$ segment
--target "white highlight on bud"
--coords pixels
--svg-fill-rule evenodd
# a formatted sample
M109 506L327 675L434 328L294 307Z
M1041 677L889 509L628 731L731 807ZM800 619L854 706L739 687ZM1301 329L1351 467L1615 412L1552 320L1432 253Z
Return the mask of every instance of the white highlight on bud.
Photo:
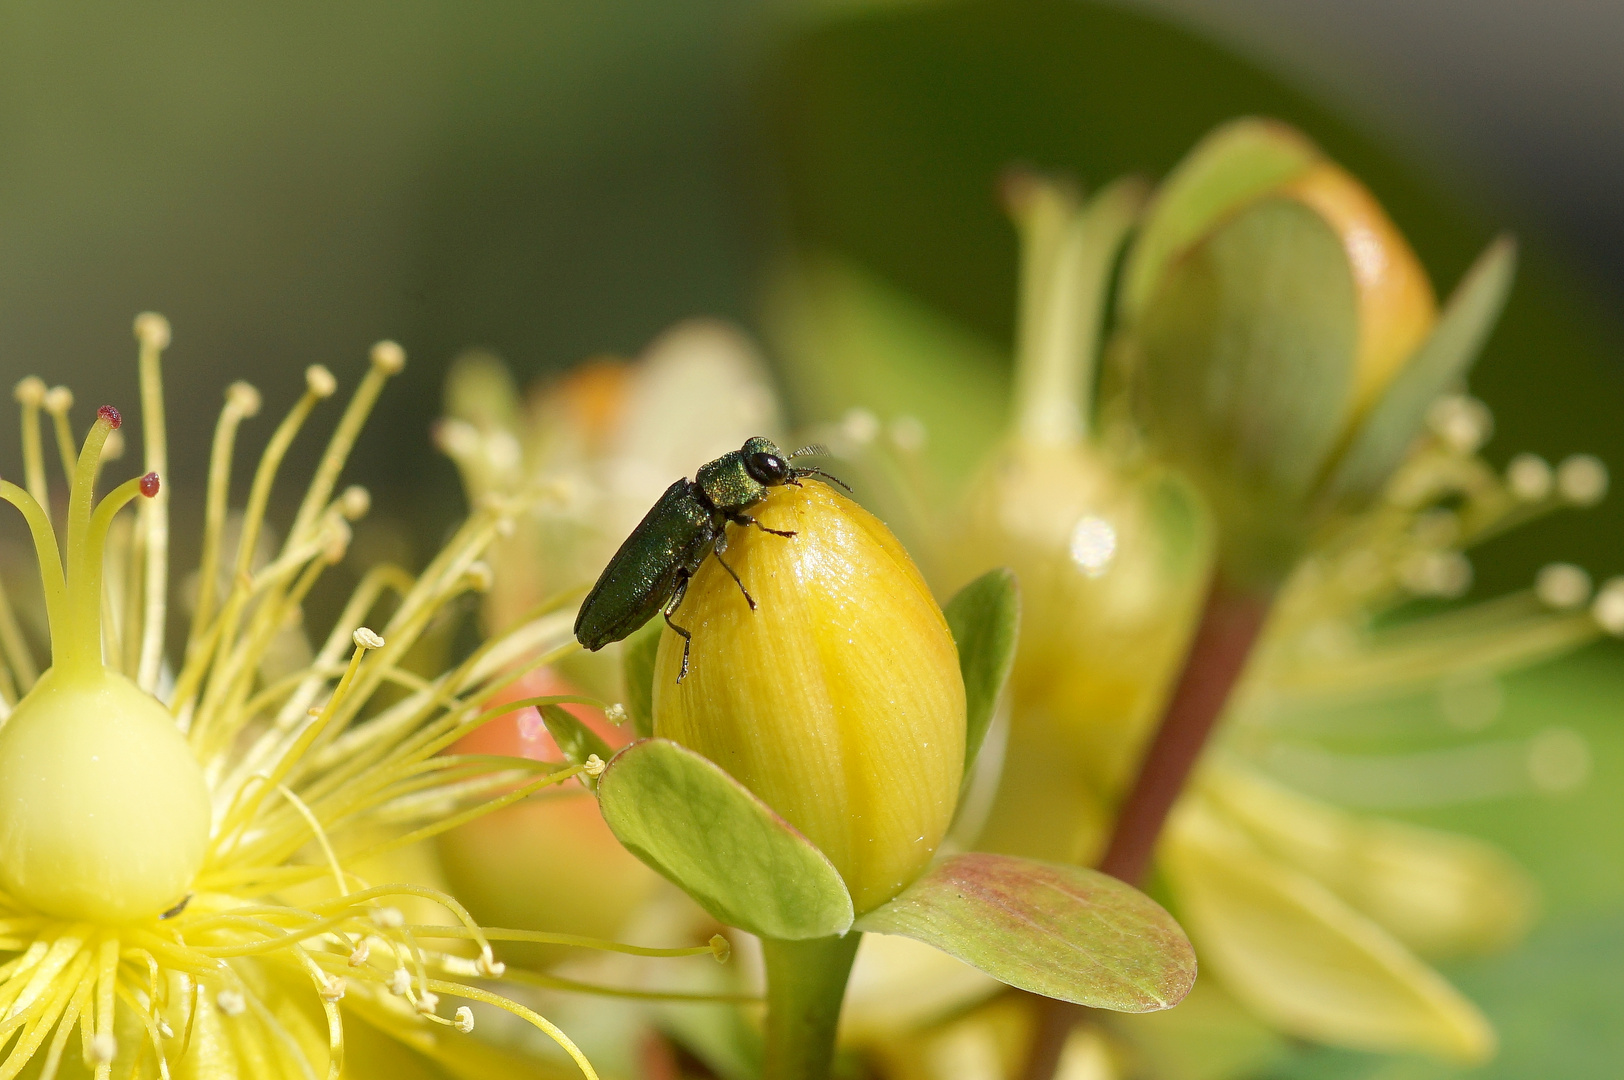
M1427 423L1436 436L1452 449L1461 454L1473 453L1487 442L1493 431L1493 415L1484 403L1465 395L1451 395L1438 399L1428 410Z
M1556 471L1557 488L1564 499L1578 506L1590 506L1600 502L1607 492L1609 481L1607 466L1598 458L1588 454L1575 454L1562 461Z
M397 374L405 367L406 355L403 348L397 343L391 340L383 340L373 346L370 353L370 360L373 366L389 375Z
M358 648L369 649L379 649L385 646L385 640L369 628L363 626L356 629L353 633L352 638L354 643ZM379 910L396 910L387 908Z
M1615 577L1606 582L1597 594L1591 605L1592 616L1603 630L1615 636L1624 636L1624 577Z
M161 350L168 347L172 339L171 323L162 315L154 312L144 312L136 316L133 325L134 335L143 345Z
M1540 456L1530 453L1522 453L1515 456L1508 464L1506 471L1506 484L1514 496L1522 501L1536 502L1547 498L1554 487L1554 474L1550 465Z
M1097 578L1105 573L1114 559L1118 545L1117 534L1111 523L1096 515L1085 515L1077 521L1073 528L1069 543L1069 553L1072 560L1088 578Z
M112 1062L117 1054L118 1046L116 1037L110 1032L98 1032L90 1039L90 1056L93 1062L100 1064L106 1064Z
M221 1012L228 1016L233 1017L241 1015L246 1011L246 1002L242 994L235 990L225 989L218 992L215 999L217 1005Z
M455 1028L466 1035L474 1030L475 1023L472 1011L468 1006L461 1006L456 1010L454 1024Z
M1560 794L1573 791L1583 786L1589 778L1592 764L1589 744L1583 736L1569 728L1553 727L1539 732L1529 740L1526 763L1530 780L1537 789L1548 794Z
M1590 575L1581 567L1568 563L1552 563L1540 569L1536 576L1534 588L1536 595L1542 603L1556 610L1573 610L1581 607L1590 599L1592 583Z
M308 390L318 398L328 398L337 391L337 380L326 367L321 365L312 365L306 368L305 374Z

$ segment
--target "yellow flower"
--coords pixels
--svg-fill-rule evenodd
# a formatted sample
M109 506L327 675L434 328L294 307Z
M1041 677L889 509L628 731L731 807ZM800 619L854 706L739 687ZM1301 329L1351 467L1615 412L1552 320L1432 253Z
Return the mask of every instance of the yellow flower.
M891 899L923 871L946 833L957 803L965 749L965 697L953 638L929 589L896 538L873 516L823 483L803 479L800 486L782 486L750 511L766 528L795 532L786 538L752 528L733 528L724 557L757 603L753 611L728 571L714 557L702 564L675 619L693 634L688 676L678 683L683 641L668 629L661 639L654 681L654 732L707 756L776 810L827 855L846 882L858 915Z
M289 669L280 645L301 626L305 600L346 552L351 521L368 510L364 490L334 491L349 450L384 384L405 362L398 345L378 345L280 544L262 561L266 509L283 456L313 410L337 388L325 368L309 368L305 391L272 435L239 518L228 513L231 466L239 425L259 411L259 394L243 383L231 387L217 426L205 507L200 577L185 647L171 668L163 657L169 591L165 419L159 359L170 328L154 314L138 318L145 476L120 485L95 505L91 491L120 416L104 406L75 456L67 393L28 378L20 385L25 485L0 482L0 495L23 511L38 550L51 638L51 666L40 669L9 603L0 603L0 700L0 885L0 999L7 1050L0 1076L76 1074L79 1058L98 1077L339 1075L344 1068L347 1020L364 1020L362 1045L379 1046L378 1032L473 1075L508 1075L507 1055L461 1036L474 1025L471 1009L441 1004L453 998L508 1009L548 1032L592 1076L589 1064L553 1024L478 983L503 974L490 940L454 899L419 885L369 883L359 869L506 802L560 782L577 770L438 754L495 712L490 701L523 670L568 646L568 614L537 613L449 669L423 675L407 659L447 604L490 583L480 556L517 509L493 503L477 511L419 576L387 564L369 569L313 655ZM42 405L50 416L70 481L64 562L58 556L40 430ZM402 910L427 899L449 912L449 925L409 925ZM119 507L144 494L137 523L117 519Z

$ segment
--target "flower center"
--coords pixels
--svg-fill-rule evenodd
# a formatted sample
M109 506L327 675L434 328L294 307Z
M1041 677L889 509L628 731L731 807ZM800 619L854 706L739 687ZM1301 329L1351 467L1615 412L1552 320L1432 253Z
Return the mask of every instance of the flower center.
M38 501L18 486L0 479L0 496L18 507L27 519L39 557L50 625L53 664L17 706L0 732L0 885L17 900L49 916L117 923L157 915L183 898L204 859L210 823L210 804L203 772L165 706L101 663L101 564L108 528L116 512L139 494L151 497L159 487L155 473L125 482L93 508L92 491L104 441L121 422L116 409L102 407L79 456L69 499L67 565L64 570L48 516Z

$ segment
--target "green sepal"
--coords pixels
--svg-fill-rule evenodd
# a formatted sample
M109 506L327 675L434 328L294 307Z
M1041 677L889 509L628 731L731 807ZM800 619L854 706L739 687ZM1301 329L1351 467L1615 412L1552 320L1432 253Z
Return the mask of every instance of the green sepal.
M598 796L603 817L624 847L679 887L720 922L761 936L785 940L802 940L846 933L853 921L852 900L838 871L822 852L745 787L710 760L667 739L644 739L631 744L614 757L599 781Z
M1516 267L1516 245L1512 238L1503 234L1490 244L1469 269L1449 299L1433 331L1401 369L1357 429L1324 488L1327 505L1374 495L1401 461L1421 427L1428 406L1467 373L1497 321L1510 290Z
M998 568L987 572L959 590L942 610L956 644L966 697L966 730L964 776L969 779L1013 666L1019 630L1020 604L1018 585L1012 569Z
M1355 285L1341 241L1319 214L1296 200L1270 197L1257 200L1210 234L1171 267L1132 331L1135 408L1158 455L1185 471L1206 496L1220 525L1220 557L1231 579L1264 582L1283 574L1295 560L1310 527L1308 500L1349 420L1358 329Z
M654 618L628 637L621 646L622 666L624 686L624 704L631 719L634 733L642 739L653 735L652 694L655 663L660 639L664 628L662 619Z
M545 726L567 762L572 765L584 765L591 756L596 755L600 761L607 762L613 755L613 751L607 743L580 720L559 705L540 705L539 711ZM583 772L581 776L589 788L595 788L596 780Z
M1137 315L1153 295L1165 269L1219 221L1240 206L1301 174L1322 157L1317 148L1295 129L1277 121L1248 117L1228 122L1213 130L1194 146L1159 187L1140 234L1123 268L1119 307L1127 320Z
M954 857L934 867L896 898L856 920L856 930L901 935L929 944L1008 984L1041 995L1117 1012L1144 1013L1173 1007L1188 993L1196 977L1196 957L1188 940L1173 918L1145 894L1110 876L1089 869L989 853L971 853Z

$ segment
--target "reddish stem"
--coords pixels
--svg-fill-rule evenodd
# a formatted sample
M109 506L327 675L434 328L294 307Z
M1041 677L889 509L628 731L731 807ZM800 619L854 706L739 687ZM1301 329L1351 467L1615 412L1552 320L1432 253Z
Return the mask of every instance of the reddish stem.
M1161 831L1246 664L1269 613L1273 598L1271 592L1240 592L1214 580L1176 688L1127 798L1123 802L1107 849L1097 868L1135 886L1143 879ZM1051 1080L1071 1029L1089 1011L1084 1007L1052 999L1039 999L1037 1027L1023 1074L1024 1080Z

